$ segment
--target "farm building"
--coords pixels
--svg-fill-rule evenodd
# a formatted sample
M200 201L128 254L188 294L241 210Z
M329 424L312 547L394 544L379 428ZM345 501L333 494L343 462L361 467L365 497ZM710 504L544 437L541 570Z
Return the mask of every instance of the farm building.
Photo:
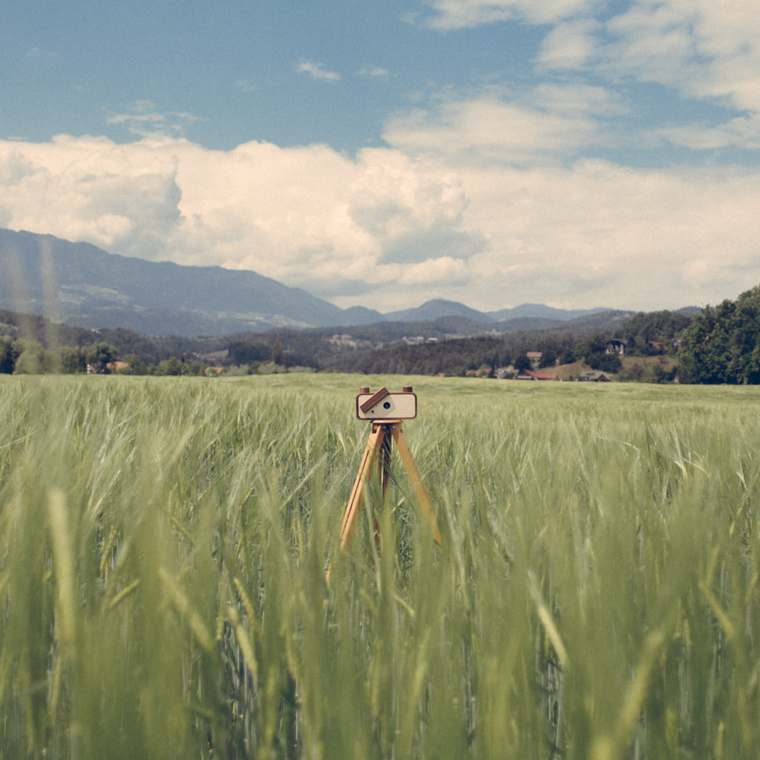
M577 379L578 381L595 382L606 382L610 381L610 376L601 371L593 370L585 370L580 373Z
M539 372L527 370L521 370L515 378L518 380L558 381L558 374L549 372Z
M119 373L127 369L129 369L130 365L129 363L120 361L106 363L106 367L109 372L115 373Z

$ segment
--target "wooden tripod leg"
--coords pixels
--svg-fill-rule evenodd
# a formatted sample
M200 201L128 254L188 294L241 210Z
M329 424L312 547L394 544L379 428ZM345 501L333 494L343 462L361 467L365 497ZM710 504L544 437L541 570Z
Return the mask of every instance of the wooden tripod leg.
M411 481L416 495L427 518L436 544L441 547L441 537L430 498L415 460L409 447L400 422L392 425L390 430Z
M347 507L344 513L340 534L340 542L341 550L347 549L351 542L362 503L366 484L371 475L372 465L375 458L381 451L386 435L385 425L374 423L369 437Z
M379 450L378 463L378 472L381 485L382 501L384 508L387 500L387 493L390 480L392 444L391 426L387 423L383 423L384 436ZM378 551L380 550L380 528L376 515L373 519L374 537L375 545Z
M388 424L383 424L384 432L384 438L379 451L378 464L379 474L381 485L383 500L385 503L386 493L389 485L391 464L391 451L392 443L391 432Z

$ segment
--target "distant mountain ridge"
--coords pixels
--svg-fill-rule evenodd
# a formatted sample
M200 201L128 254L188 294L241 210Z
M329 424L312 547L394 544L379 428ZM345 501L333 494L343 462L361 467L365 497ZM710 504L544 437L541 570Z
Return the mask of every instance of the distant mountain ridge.
M488 324L517 319L540 319L562 322L609 310L604 308L596 308L584 310L567 310L536 304L525 304L512 308L507 308L490 312L482 312L460 303L439 299L435 299L427 302L418 307L389 313L385 315L385 320L410 322L433 321L442 317L457 316Z
M550 319L563 322L611 310L607 308L577 309L569 310L546 306L539 304L528 303L515 307L487 313L495 321L512 320L518 318L531 318Z
M0 230L0 307L40 314L46 313L51 289L56 297L53 307L68 323L94 328L125 327L146 334L174 334L179 335L220 334L245 330L257 331L280 327L304 327L342 323L343 310L298 288L292 288L251 271L226 270L220 267L187 267L168 262L154 262L111 254L87 243L73 243L50 236Z
M411 322L432 321L442 317L458 316L485 323L495 321L485 313L459 303L440 299L433 299L418 307L387 313L384 320L391 321Z
M335 327L342 328L386 322L429 322L446 317L469 332L510 331L559 323L606 310L563 310L531 303L493 312L483 312L453 301L434 299L414 308L384 314L359 305L344 310L309 293L248 270L230 270L219 267L184 266L169 262L155 262L108 253L90 244L65 241L54 236L0 229L0 308L36 314L53 314L65 323L88 328L128 328L144 335L174 335L187 337L264 331L281 328Z

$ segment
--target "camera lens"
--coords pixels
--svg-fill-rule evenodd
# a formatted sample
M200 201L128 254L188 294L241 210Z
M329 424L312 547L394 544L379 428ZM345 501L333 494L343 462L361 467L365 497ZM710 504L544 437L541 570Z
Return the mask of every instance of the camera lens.
M383 408L386 409L390 409L391 405L392 404L388 401L386 401L385 403L384 401Z

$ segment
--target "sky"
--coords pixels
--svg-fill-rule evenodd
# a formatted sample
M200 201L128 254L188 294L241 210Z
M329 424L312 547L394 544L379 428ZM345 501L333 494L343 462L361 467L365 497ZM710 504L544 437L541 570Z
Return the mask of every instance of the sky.
M362 305L385 312L444 297L486 311L532 302L567 308L665 309L718 303L760 283L760 16L756 0L413 0L360 1L158 0L27 0L5 6L0 31L0 226L93 243L111 253L190 264L253 270L342 306Z

